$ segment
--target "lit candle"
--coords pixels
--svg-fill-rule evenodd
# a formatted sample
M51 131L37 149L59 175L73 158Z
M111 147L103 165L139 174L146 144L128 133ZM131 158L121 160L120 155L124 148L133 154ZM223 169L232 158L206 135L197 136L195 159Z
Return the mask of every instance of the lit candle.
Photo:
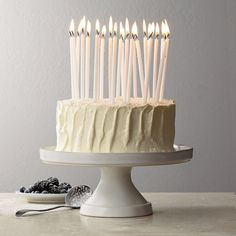
M154 49L153 66L153 90L152 94L153 100L155 96L155 92L157 80L158 64L158 49L159 39L158 41L159 34L160 32L158 23L156 23L155 32Z
M133 95L136 99L137 95L137 68L136 53L136 48L135 44L136 44L134 40L133 45L133 60L132 58L133 62ZM132 35L134 39L135 41L137 37L137 26L136 21L133 26L133 30Z
M117 55L117 24L115 21L114 26L113 42L112 57L112 70L111 87L111 102L114 103L115 99L115 81L116 71L117 57L116 59Z
M117 68L117 78L116 82L117 80L116 89L116 97L119 97L120 96L121 80L121 69L122 71L121 66L122 68L121 63L121 56L123 36L123 26L121 21L120 23L120 34L118 46L118 58L117 63L118 61Z
M123 79L124 85L123 98L126 98L127 94L127 82L128 72L129 56L129 33L130 35L129 28L129 23L127 18L126 17L125 28L125 47L124 64L124 70Z
M80 40L81 24L80 23L77 30L76 45L76 73L75 88L76 88L75 91L75 97L78 98L79 98L79 94L80 88L79 89L80 75L80 45L81 41Z
M112 37L113 25L112 17L110 15L109 22L109 34L108 51L108 97L112 96L111 95L111 85L112 69L112 47L113 49L112 45L113 41Z
M90 74L90 50L91 38L90 33L91 35L91 24L89 20L87 23L86 41L86 53L85 70L85 98L88 99L89 97Z
M169 38L170 32L168 24L166 20L165 21L165 33L164 31L165 37L164 35L165 43L165 49L164 60L163 71L161 87L160 92L160 100L163 100L164 89L165 87L166 71L166 68L168 56L169 44Z
M69 31L70 37L70 56L71 74L71 87L72 99L75 99L75 89L76 71L76 45L75 32L75 28L74 21L72 18L70 25Z
M81 65L80 71L81 73L81 84L80 89L81 87L81 99L84 99L84 85L85 77L84 79L85 69L85 23L86 25L85 17L82 18L82 24L81 22L82 27L81 34L81 61L80 59Z
M101 40L100 55L100 99L103 99L104 97L104 53L105 39L106 31L106 27L105 24L102 28Z
M135 44L137 53L138 65L139 72L140 82L141 88L142 98L144 95L144 68L143 63L141 50L140 43L138 37L138 29L136 33L134 40L135 38Z
M93 95L94 101L97 101L99 96L99 48L100 44L99 41L100 27L98 19L96 22L96 27L95 44L95 48L94 65L94 78Z
M129 57L128 74L127 85L126 97L125 101L128 103L130 100L130 94L131 82L132 74L133 58L133 50L134 34L134 30L135 24L133 24L132 29L132 36L130 40L130 44Z
M152 24L149 24L148 29L148 48L147 52L146 69L145 77L144 90L144 103L148 102L147 101L149 85L150 78L149 74L150 76L150 65L151 53L153 45L153 39L152 39L154 31L153 26Z
M165 25L163 21L162 20L161 29L162 33L161 46L160 61L158 74L158 78L156 87L155 96L155 101L158 102L159 102L160 97L160 93L162 81L163 70L164 62L165 46Z
M146 23L144 19L143 21L143 33L144 35L143 40L143 44L144 60L144 71L146 75L146 69L147 53L147 39L148 35L146 27Z
M122 27L121 36L122 41L121 42L121 57L120 55L121 59L121 69L120 73L121 87L122 91L121 95L124 96L125 92L123 91L125 91L124 78L124 43L125 35L125 31L124 27Z

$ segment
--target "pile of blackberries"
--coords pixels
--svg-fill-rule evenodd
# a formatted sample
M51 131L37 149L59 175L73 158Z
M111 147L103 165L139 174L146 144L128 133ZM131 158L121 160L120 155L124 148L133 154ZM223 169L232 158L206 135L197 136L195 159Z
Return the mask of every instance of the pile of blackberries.
M43 180L38 181L29 187L29 188L22 187L18 190L22 193L34 193L39 194L37 193L47 194L49 193L54 194L67 193L71 187L71 185L70 184L65 182L59 183L59 181L58 179L54 177L50 177L49 179Z

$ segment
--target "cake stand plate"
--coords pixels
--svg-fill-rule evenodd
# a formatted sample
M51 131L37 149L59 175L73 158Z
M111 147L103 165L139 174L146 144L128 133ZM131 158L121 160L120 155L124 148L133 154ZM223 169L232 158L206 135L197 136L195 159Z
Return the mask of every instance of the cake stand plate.
M133 183L131 177L131 168L137 166L148 166L177 164L186 162L191 160L193 152L193 149L189 147L181 145L174 145L175 150L171 152L145 153L86 153L64 152L55 151L55 147L53 146L42 148L40 150L40 157L42 161L47 164L72 165L100 167L101 171L101 177L98 185L93 194L81 207L80 213L83 215L99 217L132 217L143 216L152 214L152 208L151 203L147 202L140 192L136 188Z

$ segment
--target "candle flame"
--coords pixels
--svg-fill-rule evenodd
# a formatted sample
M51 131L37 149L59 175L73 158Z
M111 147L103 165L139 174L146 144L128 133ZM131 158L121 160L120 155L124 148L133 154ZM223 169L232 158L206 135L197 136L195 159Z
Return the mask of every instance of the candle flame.
M72 19L70 24L69 31L69 32L72 37L74 34L75 28L74 19Z
M152 24L148 24L148 36L149 38L152 37L154 29Z
M117 23L116 21L114 24L114 35L117 35L118 28Z
M82 19L81 27L83 27L81 29L83 34L85 32L85 28L86 22L85 15Z
M159 25L160 24L156 23L155 31L156 37L158 37L160 33L160 30Z
M102 37L105 37L106 31L106 27L107 26L103 25L102 30Z
M87 35L89 36L91 32L91 24L89 20L88 19L87 26Z
M132 34L135 39L137 36L137 25L135 21L132 27Z
M109 29L110 37L112 35L113 25L112 17L110 15L109 22Z
M143 20L143 32L146 37L147 35L146 23L144 19Z
M100 26L98 18L96 21L96 28L95 26L96 30L96 33L99 34L100 32Z
M161 32L163 37L165 37L165 24L162 20L161 25Z
M165 19L166 33L167 38L168 37L170 33L169 25L168 24L166 19Z
M130 32L129 27L129 22L127 18L126 17L125 28L126 37L128 37Z
M120 22L119 27L120 35L123 27L123 26L122 22Z

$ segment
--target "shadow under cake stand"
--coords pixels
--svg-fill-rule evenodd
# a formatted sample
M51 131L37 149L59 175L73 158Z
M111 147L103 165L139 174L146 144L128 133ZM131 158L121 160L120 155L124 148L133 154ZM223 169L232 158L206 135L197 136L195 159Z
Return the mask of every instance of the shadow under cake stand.
M54 146L45 147L40 149L40 157L42 161L47 164L72 165L95 167L99 167L101 170L101 177L99 183L92 196L81 206L80 213L82 215L100 217L132 217L143 216L152 214L152 206L150 202L148 202L136 188L133 183L131 177L131 171L132 167L141 166L152 166L176 164L187 162L191 160L193 152L193 149L189 147L181 145L174 145L174 151L170 152L136 153L87 153L65 152L56 151Z

